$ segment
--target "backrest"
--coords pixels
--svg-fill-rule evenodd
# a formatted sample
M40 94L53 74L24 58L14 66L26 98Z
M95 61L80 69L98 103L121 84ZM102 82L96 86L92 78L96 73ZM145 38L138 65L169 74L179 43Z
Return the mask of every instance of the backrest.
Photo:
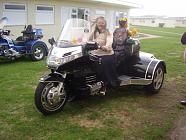
M32 25L28 25L25 31L27 33L32 33L33 31Z
M126 41L128 34L127 36L127 32L126 28L118 28L114 31L113 36L113 47L119 46L123 46L125 42L125 39Z

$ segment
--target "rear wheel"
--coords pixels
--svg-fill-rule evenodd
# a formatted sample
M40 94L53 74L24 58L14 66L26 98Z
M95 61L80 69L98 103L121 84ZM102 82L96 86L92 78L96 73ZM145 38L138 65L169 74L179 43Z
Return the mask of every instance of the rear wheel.
M42 60L47 54L47 53L46 49L44 45L39 43L36 43L33 47L32 54L30 56L32 60L37 61Z
M45 115L47 115L59 112L62 110L67 100L67 95L64 89L64 86L62 82L59 82L55 83L52 82L48 83L39 83L35 92L35 104L38 110Z
M145 87L148 92L156 93L159 92L163 84L164 78L164 69L162 65L158 65L154 73L153 79L151 84L146 86Z

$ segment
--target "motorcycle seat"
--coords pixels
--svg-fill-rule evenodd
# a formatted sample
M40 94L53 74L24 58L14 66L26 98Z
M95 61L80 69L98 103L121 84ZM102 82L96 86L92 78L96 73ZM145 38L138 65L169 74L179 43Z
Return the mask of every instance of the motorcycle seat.
M32 25L28 25L24 31L21 32L24 34L33 34L34 32L33 33L33 29Z

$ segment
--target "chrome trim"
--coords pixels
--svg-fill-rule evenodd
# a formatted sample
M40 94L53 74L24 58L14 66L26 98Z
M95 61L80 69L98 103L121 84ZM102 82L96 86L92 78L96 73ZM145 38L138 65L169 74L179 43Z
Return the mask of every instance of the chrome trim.
M60 93L60 91L62 88L64 84L62 83L64 82L59 82L58 93Z
M85 77L86 81L87 80L95 79L97 77L95 76L93 77Z
M99 92L102 86L101 82L97 82L97 83L90 85L92 84L87 84L87 85L90 89L90 95L95 95L99 94Z
M60 81L44 81L44 76L40 78L39 81L39 82L43 82L41 83L46 82L62 82ZM67 74L65 73L66 74L62 74L58 72L54 72L55 74L59 74L61 76L65 79Z
M155 71L157 66L161 61L162 60L158 60L158 61L154 68L152 75L152 79L150 80L153 80Z
M62 81L44 81L44 78L42 81L40 78L39 82L44 83L45 82L46 83L50 83L50 82L54 83L58 83Z
M152 80L150 79L131 79L131 84L142 85L148 85L152 83Z
M154 59L153 58L149 64L148 64L145 75L145 79L147 76L148 70L150 66Z
M66 73L62 74L58 72L54 71L56 72L53 73L61 75L63 78L66 78Z
M86 78L93 77L97 77L94 75L89 75L91 76L86 76Z
M120 84L120 86L127 85L148 85L152 83L152 79L125 79L127 80L122 80Z

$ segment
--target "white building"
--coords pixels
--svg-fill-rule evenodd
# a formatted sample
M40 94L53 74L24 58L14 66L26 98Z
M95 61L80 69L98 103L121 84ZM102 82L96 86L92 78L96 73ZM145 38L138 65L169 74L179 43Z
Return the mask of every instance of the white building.
M68 18L79 18L88 20L92 20L99 16L103 16L107 19L109 29L112 30L118 25L118 18L123 17L128 17L130 9L139 7L139 5L134 3L130 3L129 1L115 0L0 0L0 17L6 16L9 19L7 29L10 29L12 33L16 37L20 35L25 25L31 24L35 27L42 28L44 33L44 41L49 40L47 39L53 37L57 38L59 34L62 27Z
M130 17L130 23L133 25L147 26L154 27L167 27L171 28L178 27L186 27L186 18L182 17L170 17L158 16L154 16L150 15L152 16L144 16L134 17Z

